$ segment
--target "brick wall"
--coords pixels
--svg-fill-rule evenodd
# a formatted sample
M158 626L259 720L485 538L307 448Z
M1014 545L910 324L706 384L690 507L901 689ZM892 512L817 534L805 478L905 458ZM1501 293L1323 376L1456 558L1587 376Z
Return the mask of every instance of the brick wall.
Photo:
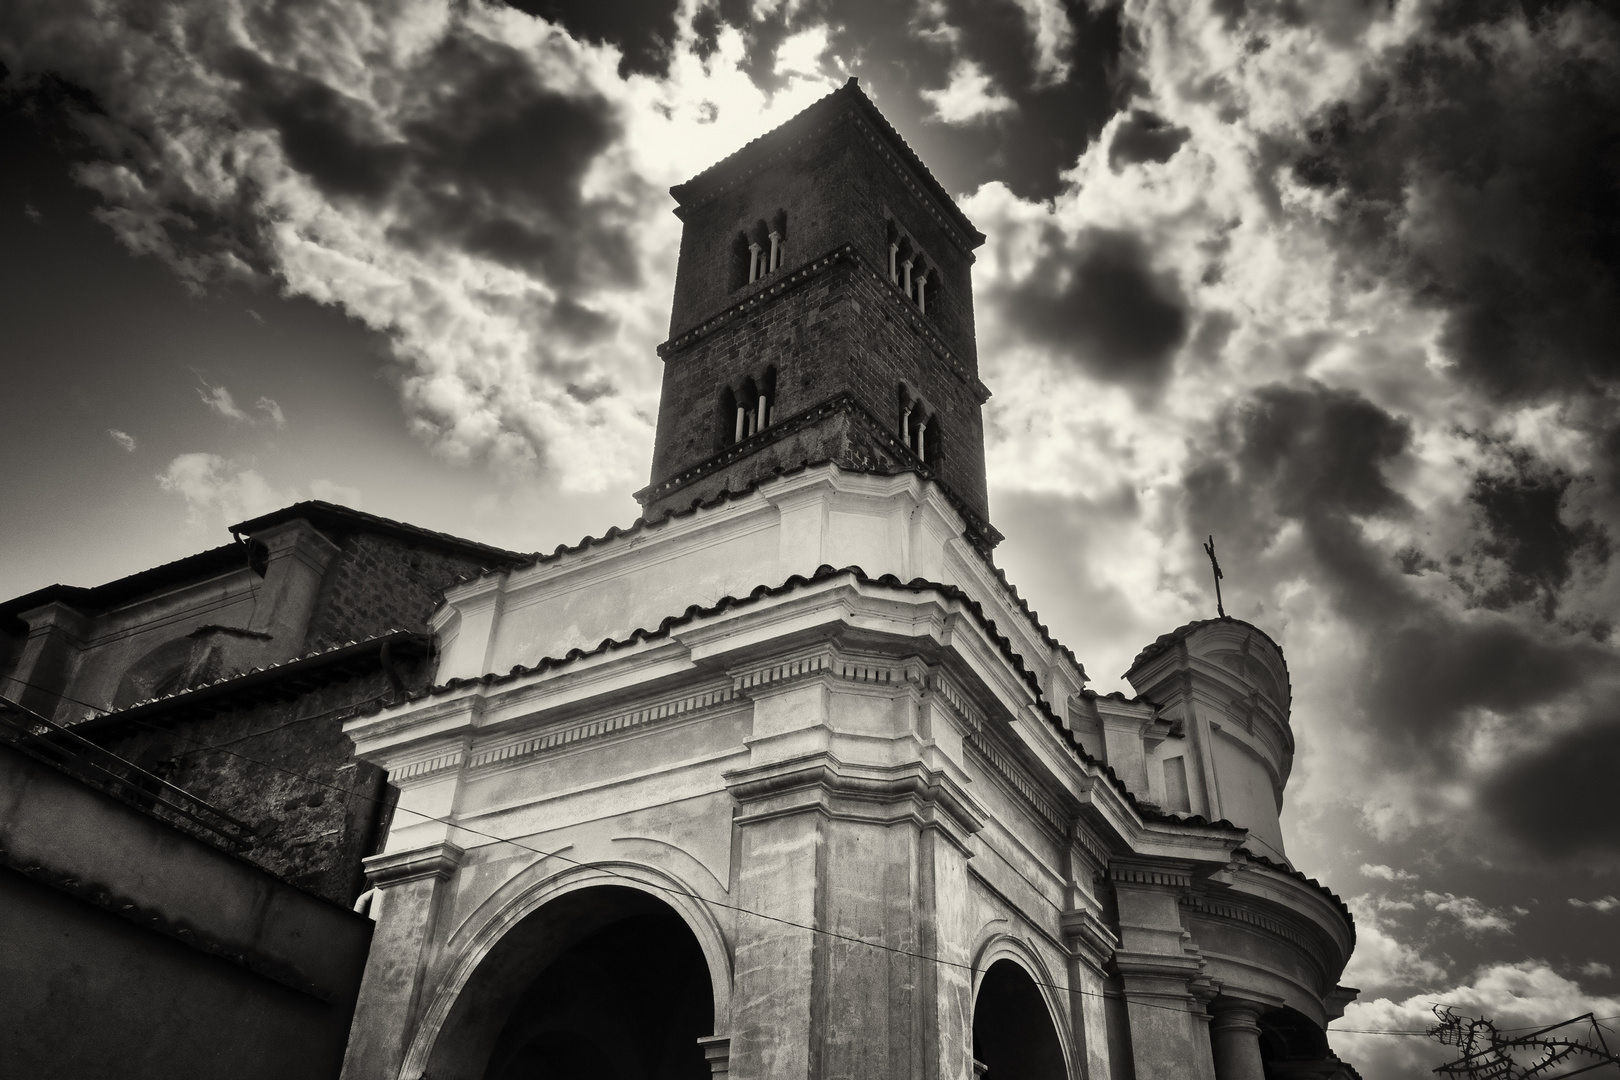
M900 435L900 384L927 403L939 441L937 460L926 462L933 475L970 509L987 519L980 385L974 351L969 241L947 224L942 209L861 109L850 107L807 130L774 132L782 146L752 151L764 165L682 212L685 222L652 472L654 490L726 451L735 419L722 416L722 392L775 371L774 424L847 391L894 434ZM794 447L832 459L882 462L883 468L916 468L916 458L852 444L843 430L781 440L759 435L757 460L741 456L695 486L651 498L646 509L654 516L729 487L734 490L812 458L793 459ZM788 215L787 252L782 268L754 284L737 287L731 273L736 233L782 210ZM888 277L889 219L895 220L924 252L940 282L925 314Z
M381 769L356 759L353 744L341 729L344 721L372 703L391 699L392 688L384 673L378 672L303 693L294 701L266 701L207 716L126 724L96 733L96 742L252 826L259 834L245 857L291 883L346 906L364 889L361 859L375 850L386 808L386 779ZM426 670L408 673L412 685L425 682Z
M981 517L988 517L981 413L976 379L948 363L930 339L928 327L878 268L847 255L759 304L757 308L667 354L652 479L656 486L726 450L718 392L744 375L775 367L777 392L773 423L780 423L840 393L849 392L894 435L900 435L899 385L902 381L921 395L938 415L939 455L926 464L935 477ZM705 482L704 490L736 489L812 458L787 460L778 446L759 460L742 458L727 466L725 482ZM653 515L691 503L693 493L647 505ZM917 467L916 460L903 453L885 456L893 468ZM827 449L836 441L830 437L805 444L838 461ZM756 438L761 447L772 442L769 430Z
M441 602L443 590L463 577L480 574L487 564L486 559L368 533L353 532L334 538L340 549L323 580L305 640L304 652L321 650L350 641L364 640L397 629L426 632L429 618Z

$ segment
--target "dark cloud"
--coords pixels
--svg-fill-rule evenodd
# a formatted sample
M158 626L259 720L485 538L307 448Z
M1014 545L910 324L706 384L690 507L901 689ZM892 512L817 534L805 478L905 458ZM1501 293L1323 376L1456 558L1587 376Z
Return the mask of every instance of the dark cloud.
M509 46L463 35L451 35L414 77L425 88L418 118L405 127L414 160L412 185L397 196L408 216L396 229L398 236L417 244L448 243L538 274L565 290L608 281L632 286L639 277L628 225L632 215L611 199L588 201L581 193L582 179L596 157L621 135L610 104L599 97L565 95L542 85L525 57Z
M1583 1L1520 7L1519 3L1444 4L1431 34L1408 46L1385 78L1372 81L1358 99L1327 110L1294 163L1295 175L1308 184L1341 190L1346 201L1341 225L1347 245L1381 272L1397 276L1448 313L1441 345L1457 361L1457 373L1500 400L1525 400L1566 393L1599 393L1620 378L1620 158L1620 68L1610 59L1620 47L1620 23L1610 10Z
M1407 450L1411 436L1409 425L1352 391L1336 390L1314 383L1301 387L1273 385L1261 388L1240 410L1241 446L1236 459L1246 475L1268 487L1280 514L1294 518L1344 514L1362 517L1406 511L1406 501L1389 486L1382 470Z
M383 142L370 129L366 107L313 77L272 65L250 50L238 48L226 54L222 68L240 85L239 106L246 121L276 128L289 163L309 177L328 194L376 199L386 194L398 179L411 153L404 144Z
M562 27L578 41L616 46L623 54L617 71L621 78L636 73L661 77L667 76L677 29L678 0L507 0L511 7L540 17ZM710 25L717 27L710 15Z
M695 18L700 55L712 51L720 23L738 28L749 45L745 68L757 86L773 91L785 83L775 66L776 49L788 35L810 27L826 27L829 45L824 59L829 74L855 74L901 132L950 189L969 192L989 180L1000 180L1021 197L1047 199L1062 191L1061 171L1071 167L1129 94L1124 66L1125 31L1119 7L1064 0L1071 37L1060 58L1068 72L1050 79L1039 70L1035 28L1025 10L1012 0L947 0L939 6L916 3L871 3L866 0L816 0L798 5L780 5L763 19L754 19L750 5L724 0ZM945 88L958 58L975 63L1015 108L969 126L938 123L923 92Z
M1159 389L1168 378L1176 354L1189 332L1188 302L1171 276L1154 270L1146 244L1135 233L1091 228L1069 245L1055 232L1048 233L1033 271L1023 283L999 292L1005 322L1030 340L1064 354L1093 377L1145 390Z
M1561 591L1570 583L1576 559L1583 556L1600 564L1608 562L1609 550L1606 533L1589 519L1570 526L1564 522L1561 510L1573 478L1560 470L1537 466L1526 453L1513 459L1513 471L1504 475L1483 474L1476 477L1470 497L1483 518L1485 534L1479 545L1480 553L1500 562L1505 572L1501 579L1488 584L1479 595L1479 603L1496 611L1533 601L1546 619L1555 616Z
M1538 749L1521 754L1483 788L1481 802L1493 819L1526 847L1556 858L1598 853L1620 854L1620 815L1614 811L1616 765L1620 762L1620 726L1612 712L1592 724L1561 735Z
M1394 753L1415 744L1437 754L1452 752L1451 740L1474 709L1486 709L1508 716L1560 701L1610 665L1609 654L1588 642L1574 641L1535 632L1510 619L1492 614L1465 618L1412 597L1405 609L1361 612L1371 648L1363 697L1371 727L1395 739Z
M1317 587L1356 631L1361 661L1358 695L1376 754L1393 770L1448 775L1458 770L1458 739L1479 709L1511 717L1568 700L1615 667L1613 655L1587 637L1553 631L1497 613L1456 611L1412 579L1439 569L1439 562L1410 546L1388 555L1358 522L1377 517L1406 517L1411 508L1387 479L1410 452L1409 425L1356 393L1307 384L1265 387L1229 411L1211 448L1186 476L1188 529L1229 538L1222 561L1241 575L1266 579L1257 557L1290 522L1298 527L1315 567ZM1528 570L1557 576L1561 537L1551 542L1528 517L1549 497L1539 487L1522 493L1506 480L1503 486L1475 492L1488 502L1505 558L1521 560Z
M1109 166L1117 172L1124 165L1148 162L1164 163L1170 160L1190 136L1188 129L1176 127L1157 115L1142 109L1135 109L1128 118L1117 126L1109 148Z

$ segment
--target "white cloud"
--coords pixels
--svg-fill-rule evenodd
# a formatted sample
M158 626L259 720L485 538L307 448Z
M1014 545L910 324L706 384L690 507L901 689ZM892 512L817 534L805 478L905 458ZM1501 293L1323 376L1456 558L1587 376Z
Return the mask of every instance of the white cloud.
M209 523L230 524L262 514L297 500L291 494L278 491L258 472L212 453L188 453L177 456L157 478L164 490L180 495L186 502L189 520L195 524Z
M1364 876L1392 882L1404 882L1416 880L1417 875L1407 871L1380 864L1362 864L1359 868L1359 872Z
M1358 987L1370 993L1433 984L1447 977L1447 971L1440 963L1426 956L1415 946L1402 941L1402 929L1387 916L1388 911L1410 909L1410 904L1392 903L1364 895L1346 901L1356 919L1357 940L1355 951L1339 982Z
M1620 999L1590 994L1576 982L1557 973L1543 961L1530 959L1514 963L1497 963L1478 969L1468 981L1448 986L1438 980L1422 992L1397 1001L1386 998L1352 1003L1328 1031L1331 1045L1339 1056L1355 1065L1363 1076L1392 1080L1427 1080L1435 1066L1458 1057L1454 1049L1420 1036L1352 1033L1334 1028L1381 1032L1423 1032L1435 1024L1434 1003L1452 1005L1460 1014L1491 1019L1500 1029L1546 1026L1590 1011L1602 1016L1620 1013Z
M654 347L666 336L680 229L665 191L784 121L838 85L818 64L827 35L817 26L782 43L782 83L767 96L746 74L747 44L735 29L724 27L706 59L694 54L690 11L682 8L668 79L618 75L619 51L574 41L556 27L505 4L405 0L381 16L342 2L304 4L296 22L308 32L270 33L244 0L193 0L191 11L218 34L171 34L166 28L186 22L185 5L162 24L120 24L113 33L96 12L40 2L13 20L31 33L7 45L6 63L17 71L50 70L94 92L110 111L93 126L105 159L81 167L76 177L106 200L100 215L131 250L156 254L193 287L221 278L274 275L286 292L333 305L391 338L408 426L448 460L489 463L508 474L544 472L566 489L588 491L639 486L649 453L661 371ZM603 103L608 144L587 161L578 192L604 229L629 238L623 263L602 271L612 253L566 234L573 220L548 223L566 233L544 258L578 259L583 270L541 273L497 251L505 226L525 224L526 203L494 221L488 244L412 234L395 202L329 194L264 123L242 115L240 68L252 62L279 78L318 81L381 143L399 140L462 88L431 73L449 50L467 64L490 63L502 78L576 101ZM190 210L252 216L264 245L251 251L184 246ZM245 415L220 387L201 394L218 414L239 420ZM584 340L563 323L584 310L608 329Z
M118 446L126 452L132 452L138 447L135 437L121 430L115 429L108 429L107 434Z
M232 420L251 423L251 417L237 406L230 391L224 386L216 386L206 383L197 390L199 397L210 410L221 417Z
M1453 917L1467 930L1477 933L1490 932L1505 933L1511 930L1516 918L1529 914L1525 908L1515 906L1503 909L1493 909L1472 897L1425 891L1420 899L1436 911Z
M958 60L952 69L949 83L942 90L923 90L920 95L933 106L935 118L945 123L961 125L977 123L1015 108L1015 103L998 89L987 74L974 61Z
M1620 908L1620 900L1613 895L1609 895L1589 901L1569 897L1568 902L1571 906L1593 910L1605 914Z
M266 396L261 396L255 404L256 408L266 413L268 420L277 428L285 428L286 420L282 407L274 400Z
M1609 964L1598 961L1591 961L1582 965L1578 970L1580 974L1590 977L1609 977L1613 975L1613 970Z

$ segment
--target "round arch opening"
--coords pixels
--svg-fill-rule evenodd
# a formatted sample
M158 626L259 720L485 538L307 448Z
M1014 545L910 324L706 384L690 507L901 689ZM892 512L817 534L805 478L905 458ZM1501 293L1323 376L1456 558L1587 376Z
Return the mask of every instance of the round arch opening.
M700 944L682 917L670 906L641 890L619 886L597 886L570 892L538 908L506 933L488 953L458 994L430 1054L427 1076L466 1080L557 1080L586 1076L603 1080L707 1080L711 1072L698 1038L714 1033L714 1003L709 970Z
M1009 959L1000 959L991 965L981 981L975 1002L972 1033L973 1057L982 1069L983 1080L1066 1080L1067 1074L1060 1040L1041 990L1023 967Z

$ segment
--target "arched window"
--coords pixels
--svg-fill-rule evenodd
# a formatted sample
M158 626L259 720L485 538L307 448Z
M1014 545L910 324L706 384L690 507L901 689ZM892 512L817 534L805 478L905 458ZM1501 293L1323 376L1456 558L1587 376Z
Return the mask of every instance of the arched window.
M775 396L776 372L774 367L769 367L759 377L749 376L735 389L725 388L720 395L720 420L723 428L722 445L734 444L752 436L770 425L775 419Z
M733 241L731 255L731 288L735 289L744 284L753 284L781 268L785 254L787 239L787 216L785 210L779 208L769 222L763 219L757 220L751 228L737 234Z
M737 412L737 395L731 387L725 387L720 391L717 412L717 444L722 447L730 444L736 441L734 419Z
M730 262L731 267L729 289L734 290L743 286L754 280L751 276L751 241L746 232L740 231L733 237Z
M912 393L905 383L899 385L899 409L898 426L903 444L925 463L937 462L941 456L942 440L937 415L925 401Z
M921 312L926 313L932 305L937 307L939 297L939 273L937 265L928 260L914 239L890 217L887 222L888 277Z

